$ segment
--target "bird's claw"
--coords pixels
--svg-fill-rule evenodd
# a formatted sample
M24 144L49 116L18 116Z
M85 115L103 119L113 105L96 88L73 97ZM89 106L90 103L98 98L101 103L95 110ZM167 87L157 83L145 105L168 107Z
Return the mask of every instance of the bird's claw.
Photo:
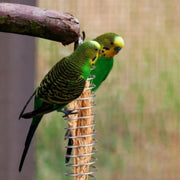
M64 115L63 117L66 117L73 114L78 114L77 110L76 112L72 112L75 110L62 110L60 111L65 114Z

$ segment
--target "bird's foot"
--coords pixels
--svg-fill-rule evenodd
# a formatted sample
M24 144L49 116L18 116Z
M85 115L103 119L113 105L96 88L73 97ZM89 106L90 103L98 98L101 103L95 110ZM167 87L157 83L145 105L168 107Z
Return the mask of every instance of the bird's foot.
M64 115L63 117L66 117L73 114L78 114L78 112L77 111L73 112L75 110L62 110L60 111L65 114Z

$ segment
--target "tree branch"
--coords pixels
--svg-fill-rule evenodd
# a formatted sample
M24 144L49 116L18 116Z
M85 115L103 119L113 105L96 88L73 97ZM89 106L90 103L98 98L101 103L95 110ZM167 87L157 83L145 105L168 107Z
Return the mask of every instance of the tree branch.
M0 31L5 32L14 33L39 37L43 38L60 42L64 45L66 45L77 40L79 36L80 29L78 20L75 17L68 13L60 13L55 11L37 8L37 7L30 6L17 4L5 3L0 3Z

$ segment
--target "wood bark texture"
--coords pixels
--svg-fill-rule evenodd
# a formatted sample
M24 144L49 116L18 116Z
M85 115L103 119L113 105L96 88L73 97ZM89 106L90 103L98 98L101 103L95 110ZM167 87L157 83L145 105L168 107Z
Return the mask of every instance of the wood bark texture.
M62 13L50 10L42 9L37 7L25 5L9 3L0 3L0 31L3 32L15 33L20 34L34 36L56 41L60 42L64 45L70 44L78 39L80 30L79 23L79 21L72 15L68 13Z

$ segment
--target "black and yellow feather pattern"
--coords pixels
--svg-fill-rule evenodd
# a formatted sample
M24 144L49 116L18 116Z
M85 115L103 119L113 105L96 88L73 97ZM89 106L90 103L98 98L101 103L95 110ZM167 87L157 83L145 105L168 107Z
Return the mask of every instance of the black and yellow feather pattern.
M79 97L83 90L85 85L85 80L83 76L82 77L82 72L81 67L71 61L69 61L67 57L57 63L51 70L43 79L37 92L37 95L44 101L50 104L54 104L63 105L67 104L73 100Z
M56 64L54 66L48 73L41 82L39 87L37 87L32 96L31 95L21 112L18 119L23 118L28 119L33 118L31 125L29 129L25 143L25 145L19 166L19 171L21 171L32 139L35 132L44 114L46 114L55 110L60 111L65 106L72 101L80 96L83 91L87 77L88 77L91 69L92 63L95 63L95 59L97 60L99 50L100 46L97 42L93 41L89 41L80 45L70 56L66 57L61 60ZM24 112L27 106L34 96L34 107L33 111L25 113Z

